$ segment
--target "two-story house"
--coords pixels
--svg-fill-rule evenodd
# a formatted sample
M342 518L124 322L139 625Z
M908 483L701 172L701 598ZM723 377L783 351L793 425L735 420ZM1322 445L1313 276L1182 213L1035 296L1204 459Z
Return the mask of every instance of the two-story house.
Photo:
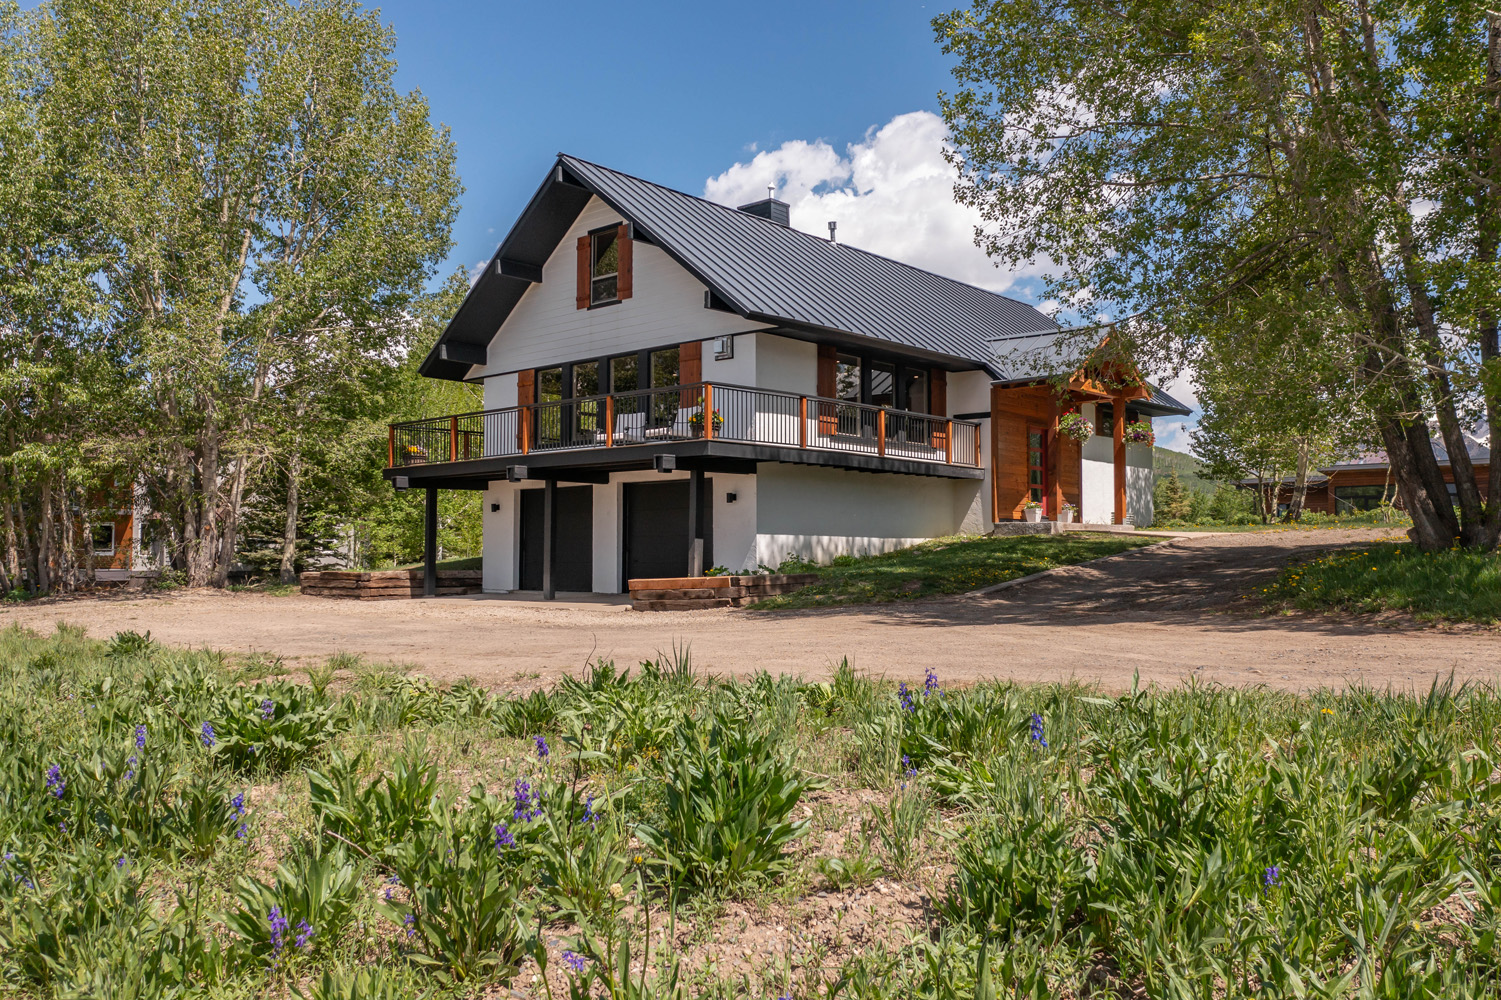
M1043 357L1058 332L1054 321L1027 304L789 227L788 205L772 198L732 209L562 154L421 366L429 377L483 382L486 410L401 424L391 428L389 477L400 488L428 489L430 554L437 489L484 490L483 589L620 593L628 579L692 575L718 564L733 571L777 564L789 554L815 559L879 552L1019 518L1030 500L1052 517L1067 501L1089 522L1150 521L1152 448L1125 443L1125 423L1189 410L1145 384L1113 389L1078 377L1062 400L1043 372L1007 359ZM1098 434L1081 443L1058 433L1059 415L1072 409L1097 422Z

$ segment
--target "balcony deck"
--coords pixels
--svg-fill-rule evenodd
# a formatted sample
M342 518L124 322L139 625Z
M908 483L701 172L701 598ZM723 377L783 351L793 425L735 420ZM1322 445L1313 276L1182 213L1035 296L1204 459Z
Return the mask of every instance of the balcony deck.
M651 389L555 401L432 418L390 425L387 478L401 476L437 485L439 480L503 478L506 467L520 465L542 469L651 468L653 455L665 452L691 459L746 462L785 461L859 469L969 478L981 477L978 423L807 395L704 382Z

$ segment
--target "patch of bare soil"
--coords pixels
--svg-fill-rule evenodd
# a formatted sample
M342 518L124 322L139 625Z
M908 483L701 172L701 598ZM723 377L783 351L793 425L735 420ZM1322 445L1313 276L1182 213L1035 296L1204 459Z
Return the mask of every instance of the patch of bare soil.
M962 597L847 608L759 613L736 609L641 614L616 601L578 597L548 603L510 594L367 603L194 590L160 595L46 601L0 609L0 627L12 623L45 630L64 619L101 638L131 628L172 644L281 655L292 665L313 665L338 652L409 665L445 682L468 676L497 689L526 690L578 671L591 655L630 665L687 642L696 667L725 675L763 671L825 678L845 656L862 672L915 681L930 666L949 684L1001 677L1026 682L1078 680L1121 691L1139 674L1142 684L1174 685L1191 678L1229 685L1266 685L1294 690L1362 684L1380 688L1425 688L1435 676L1495 681L1498 636L1491 630L1393 628L1395 622L1248 614L1244 595L1276 574L1289 558L1393 537L1381 529L1294 530L1191 537L1052 572L1036 581L985 597Z

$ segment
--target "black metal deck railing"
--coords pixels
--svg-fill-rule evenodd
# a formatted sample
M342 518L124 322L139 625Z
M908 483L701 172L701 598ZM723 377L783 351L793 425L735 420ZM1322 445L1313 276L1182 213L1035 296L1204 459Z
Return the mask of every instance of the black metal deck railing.
M970 467L980 466L978 425L972 422L801 394L702 382L691 384L531 404L420 420L390 425L389 466L398 467L563 451L605 449L645 444L713 440L791 448L852 453Z

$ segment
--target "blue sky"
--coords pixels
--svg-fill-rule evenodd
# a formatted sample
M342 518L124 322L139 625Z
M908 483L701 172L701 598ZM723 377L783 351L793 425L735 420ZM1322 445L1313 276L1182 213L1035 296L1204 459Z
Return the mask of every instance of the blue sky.
M405 0L381 5L381 15L397 32L398 85L423 91L436 119L451 127L465 187L454 260L468 262L489 254L540 181L555 152L564 151L694 193L702 193L705 181L759 150L791 140L825 140L837 149L902 112L936 108L935 93L949 81L947 64L927 22L945 7L903 0L813 0L726 4L664 0L648 3L439 3Z

